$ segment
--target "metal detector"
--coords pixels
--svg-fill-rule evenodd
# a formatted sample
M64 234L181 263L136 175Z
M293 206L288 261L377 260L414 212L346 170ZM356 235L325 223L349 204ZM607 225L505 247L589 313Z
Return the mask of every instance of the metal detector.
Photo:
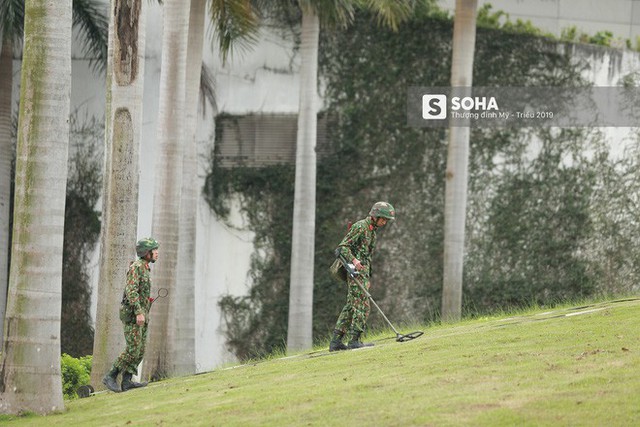
M94 387L89 384L85 385L81 385L77 390L77 394L79 398L85 398L90 396L95 393Z
M339 255L338 257L345 268L348 274L361 289L377 309L396 335L396 342L404 342L412 340L421 336L425 332L421 331L416 331L406 334L400 334L382 311L358 277L359 273L353 264L346 262L343 256Z
M155 301L159 298L165 298L168 294L168 289L166 288L159 288L157 292L156 297L151 297L149 298L150 302L150 307L152 306L154 301Z

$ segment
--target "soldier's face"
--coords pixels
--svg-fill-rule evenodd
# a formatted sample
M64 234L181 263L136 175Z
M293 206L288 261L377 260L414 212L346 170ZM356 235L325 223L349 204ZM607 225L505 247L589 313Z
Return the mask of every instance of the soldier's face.
M158 258L158 249L154 249L147 255L149 259L149 262L154 263L155 263Z
M378 227L382 227L383 226L387 223L387 219L385 218L379 217L381 218L377 218L376 224Z

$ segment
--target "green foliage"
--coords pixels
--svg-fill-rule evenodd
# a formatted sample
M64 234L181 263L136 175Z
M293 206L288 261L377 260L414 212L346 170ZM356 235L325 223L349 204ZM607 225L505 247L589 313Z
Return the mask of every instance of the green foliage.
M526 306L532 303L543 304L592 295L597 287L597 276L590 273L588 263L576 255L592 231L590 209L596 182L596 168L582 153L583 146L576 140L585 137L584 132L563 130L553 136L543 130L539 134L542 146L532 160L526 162L520 157L513 159L514 163L490 185L496 195L488 200L487 221L477 246L471 242L472 253L468 258L466 298L482 310ZM574 161L570 163L565 160L570 154ZM483 179L484 185L489 182Z
M576 26L571 26L562 30L560 38L564 42L593 44L601 46L611 47L614 40L615 40L612 31L598 31L595 35L591 35L579 31Z
M576 43L591 44L600 46L621 48L625 47L629 49L633 49L633 47L630 39L623 39L619 37L614 37L613 33L607 30L599 31L592 35L578 30L577 26L571 26L562 30L560 38L562 42ZM634 46L637 51L639 46Z
M478 9L477 18L477 26L483 28L499 29L505 32L518 33L541 36L554 40L558 40L562 42L590 44L609 47L622 47L623 45L630 49L632 48L630 39L623 40L620 38L615 38L612 32L607 30L599 31L593 35L580 31L575 25L562 29L559 39L553 34L544 31L532 24L529 20L525 21L518 19L514 22L510 20L509 14L501 10L492 13L493 6L489 3L486 3Z
M74 28L80 33L78 38L82 43L83 52L89 59L89 63L95 72L104 73L107 67L107 58L109 15L108 9L103 2L94 0L73 0L73 22Z
M594 36L590 37L589 42L593 44L604 46L611 46L611 44L613 37L613 33L609 31L598 31Z
M254 2L212 0L208 5L211 21L215 27L215 31L210 32L216 41L221 53L223 62L227 60L228 55L237 47L246 48L256 43L259 26L259 18L258 11Z
M328 335L344 302L346 291L332 281L328 269L333 259L333 250L346 231L346 222L364 217L374 202L387 199L397 208L397 222L381 233L373 264L372 295L394 322L437 321L441 302L446 141L446 130L406 127L406 91L411 86L449 86L452 28L451 19L427 14L416 16L395 32L374 27L371 15L358 14L353 25L343 31L323 32L319 60L323 80L330 150L318 159L313 321L315 339ZM629 292L640 277L634 248L640 248L638 222L632 216L632 205L617 187L623 181L628 194L640 194L634 180L638 157L628 158L626 164L608 155L598 132L524 129L472 129L463 310L475 314L533 303L542 305L612 291ZM283 347L286 337L291 222L294 174L292 165L255 168L220 169L214 152L212 170L207 179L206 197L214 212L225 215L228 201L237 196L257 240L251 275L254 284L247 298L227 297L223 301L229 340L240 357L251 357ZM590 65L550 38L540 36L523 24L508 25L486 9L483 21L489 22L478 29L473 83L478 86L555 86L568 88L587 85L580 73ZM369 323L374 327L384 324L374 310Z
M85 356L77 359L65 353L63 353L61 357L61 368L63 388L63 394L65 398L72 399L77 398L77 390L80 386L89 384L92 361L92 356Z
M82 45L83 54L89 59L89 63L95 71L102 73L106 70L107 62L108 11L103 1L98 0L73 0L73 26L78 32L78 38ZM24 31L25 2L18 0L0 0L0 39L11 39L16 45L21 44Z
M493 7L490 3L486 3L479 8L477 15L477 26L484 28L499 29L505 32L527 34L537 36L554 37L549 33L545 33L541 30L533 25L530 20L524 21L517 19L516 22L512 22L508 14L501 10L494 13L491 11Z
M560 39L564 42L574 42L578 41L579 37L578 30L576 26L571 26L566 28L562 29Z

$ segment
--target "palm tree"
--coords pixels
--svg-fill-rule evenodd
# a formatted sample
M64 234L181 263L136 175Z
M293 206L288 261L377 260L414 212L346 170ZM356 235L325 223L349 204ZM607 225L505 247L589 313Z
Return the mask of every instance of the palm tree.
M204 36L204 21L206 9L206 0L191 0L186 67L185 132L182 185L181 194L179 245L177 264L177 281L178 285L176 295L178 316L175 317L176 343L173 356L175 373L179 375L196 373L195 348L195 272L196 242L196 224L198 207L197 156L197 145L196 136L199 90L201 77Z
M296 155L296 164L293 219L287 348L291 350L309 349L312 344L312 308L313 300L315 228L316 148L317 110L318 106L317 87L318 83L317 70L318 46L321 19L324 25L345 25L351 22L355 7L364 7L377 13L381 22L395 30L403 20L409 17L413 6L411 2L399 2L392 0L361 0L357 1L339 0L299 0L298 4L302 13L301 38L300 101L297 132Z
M449 130L445 194L445 229L442 319L455 321L461 318L463 268L468 170L470 127L452 126ZM475 47L477 0L456 0L453 41L451 82L452 92L457 91L469 92L472 85L474 51Z
M0 407L3 413L17 413L29 411L44 414L64 409L60 364L60 338L63 237L68 153L71 74L72 9L70 1L42 2L38 0L25 0L25 39L22 70L16 165L16 182L12 249L5 336L0 371Z
M291 263L288 328L287 333L287 346L289 350L309 349L312 345L312 316L315 244L316 144L318 98L317 93L318 45L319 41L320 25L318 14L312 5L301 5L302 17L300 55L301 59L300 80L300 93L296 149L296 171L295 176Z
M180 217L177 262L177 285L173 301L176 307L172 312L180 314L174 317L175 327L175 344L170 347L172 352L169 356L172 365L167 368L170 372L180 375L196 373L195 301L195 269L197 204L198 200L197 177L197 144L196 137L199 90L208 91L212 88L203 88L202 76L203 66L204 25L206 9L206 0L191 0L186 66L185 131L183 166L181 188Z
M110 11L107 78L107 100L105 118L105 175L103 179L101 244L97 310L93 354L92 383L102 388L101 379L121 350L124 342L117 304L121 297L125 275L134 250L137 233L139 150L142 121L142 105L144 66L146 8L143 0L111 0Z
M177 265L180 222L181 188L182 178L185 123L186 67L190 2L179 0L164 0L164 22L157 139L159 151L156 169L152 233L162 244L162 258L154 270L154 286L167 288L172 295L177 295ZM164 308L162 303L157 304L150 327L150 336L143 369L143 376L156 380L168 376L175 362L168 359L173 355L177 337L174 319L181 314L176 312L177 302Z
M195 280L193 264L195 255L195 224L197 208L197 177L195 136L198 86L200 82L200 68L204 30L202 19L203 0L191 0L191 12L188 3L165 1L165 16L159 121L159 137L160 147L159 168L154 205L153 233L162 243L162 259L155 270L154 287L166 287L176 296L154 308L153 321L144 366L144 375L155 379L176 373L190 373L195 369L195 322L192 318L194 309ZM232 48L239 42L252 42L257 28L258 18L251 0L213 0L209 4L211 18L224 60Z
M6 303L6 289L8 281L9 215L10 198L11 164L13 153L11 126L12 89L13 83L12 65L14 45L20 45L23 34L24 12L25 2L20 0L0 0L0 38L2 42L0 46L0 93L9 95L0 97L0 340L2 340L4 315ZM103 72L106 63L107 29L108 22L102 0L73 0L73 26L79 30L80 37L83 42L83 53L90 59L95 72Z

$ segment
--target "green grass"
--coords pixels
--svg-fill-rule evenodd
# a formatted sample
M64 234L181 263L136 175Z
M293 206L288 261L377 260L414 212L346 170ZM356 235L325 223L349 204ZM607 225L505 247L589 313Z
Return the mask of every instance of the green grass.
M0 423L10 426L143 426L147 425L224 426L314 426L337 425L388 426L640 426L640 299L630 298L578 307L566 307L464 321L456 324L429 326L421 338L401 344L387 338L394 333L368 338L379 339L375 347L335 353L320 352L272 359L217 370L206 374L177 378L153 384L145 388L118 394L106 393L68 402L64 413L43 417L2 417Z

